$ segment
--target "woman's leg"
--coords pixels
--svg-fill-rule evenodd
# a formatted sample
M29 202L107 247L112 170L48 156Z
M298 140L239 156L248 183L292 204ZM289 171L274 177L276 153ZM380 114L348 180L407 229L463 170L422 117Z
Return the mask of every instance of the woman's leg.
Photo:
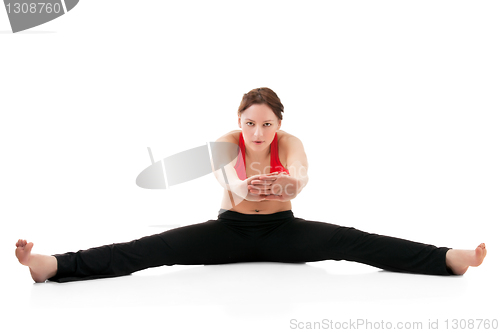
M472 261L471 251L457 250L415 242L393 237L385 236L364 232L353 228L340 226L333 224L294 218L268 237L262 249L262 254L268 261L300 262L317 261L330 259L354 261L391 271L395 271L437 275L444 275L463 274L468 266L481 264L477 261ZM476 255L482 261L486 252L481 249L476 249Z
M20 240L17 245L16 254L21 263L30 267L33 279L37 282L43 282L47 279L57 282L65 282L127 275L143 269L165 265L183 264L187 265L232 263L230 262L246 261L248 244L240 237L222 223L216 220L210 220L206 222L173 229L162 233L144 237L130 242L111 244L79 251L49 256L30 254L33 245Z

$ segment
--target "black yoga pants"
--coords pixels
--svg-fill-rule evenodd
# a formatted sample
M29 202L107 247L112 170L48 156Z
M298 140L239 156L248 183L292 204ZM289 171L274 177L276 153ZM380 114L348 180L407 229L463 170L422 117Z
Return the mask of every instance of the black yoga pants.
M448 248L424 244L397 238L368 233L356 229L323 222L305 220L294 216L291 210L268 214L245 214L221 209L217 220L210 220L206 222L177 228L128 242L108 245L77 251L54 255L57 259L57 274L48 280L59 282L65 282L127 275L143 269L165 265L197 265L221 264L243 262L280 262L289 263L310 262L326 260L345 260L358 262L391 271L438 275L453 275L452 271L447 268L445 259Z

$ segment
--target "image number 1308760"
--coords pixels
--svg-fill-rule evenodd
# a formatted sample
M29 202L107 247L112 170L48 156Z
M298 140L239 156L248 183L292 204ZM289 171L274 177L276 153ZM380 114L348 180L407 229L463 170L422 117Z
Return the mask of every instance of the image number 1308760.
M62 11L62 7L60 3L53 3L55 4L49 3L28 3L7 3L6 6L8 14L12 13L19 14L19 13L28 14L46 13L49 14L53 12L58 14Z
M24 0L4 0L4 3L13 33L14 33L32 28L53 20L65 14L75 7L78 4L79 0L40 0L36 1Z

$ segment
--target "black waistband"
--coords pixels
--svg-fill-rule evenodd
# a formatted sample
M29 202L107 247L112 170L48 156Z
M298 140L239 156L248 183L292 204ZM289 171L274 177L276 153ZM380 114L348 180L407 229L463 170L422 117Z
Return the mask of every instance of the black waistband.
M223 219L243 221L272 221L284 219L294 218L292 210L282 211L270 214L245 214L229 210L219 209L218 219Z

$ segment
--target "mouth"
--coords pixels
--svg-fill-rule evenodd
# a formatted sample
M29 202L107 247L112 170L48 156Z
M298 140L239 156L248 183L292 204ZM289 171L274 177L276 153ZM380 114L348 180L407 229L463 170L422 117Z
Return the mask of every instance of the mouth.
M256 144L261 144L265 141L252 141Z

